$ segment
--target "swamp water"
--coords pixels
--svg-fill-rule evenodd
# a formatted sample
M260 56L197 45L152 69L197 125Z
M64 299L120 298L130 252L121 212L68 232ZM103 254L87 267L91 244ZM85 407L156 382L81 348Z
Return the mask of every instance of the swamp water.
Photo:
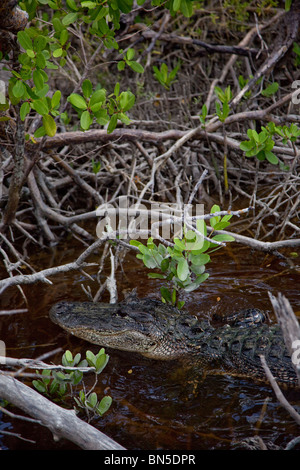
M99 399L107 393L113 398L112 406L104 416L90 421L93 425L128 449L137 450L198 450L217 449L224 450L236 448L235 443L257 435L265 441L284 446L292 439L299 435L299 428L277 401L269 385L226 375L207 375L196 384L195 380L188 380L178 363L149 360L138 355L105 348L110 357L109 363L99 377L96 389ZM296 269L291 269L278 259L267 255L232 245L212 255L212 262L207 266L210 277L197 291L187 295L185 309L203 319L209 319L214 315L226 315L245 307L256 307L269 312L271 321L275 319L267 291L275 295L280 291L288 298L296 314L300 317L300 281L299 262L296 257ZM74 355L79 352L84 356L87 349L96 353L101 348L67 334L49 320L48 313L52 305L61 300L88 300L80 285L90 286L94 294L99 286L76 271L50 278L54 285L41 284L22 286L28 301L28 312L9 316L0 316L0 339L5 341L8 356L18 358L35 358L58 347L71 350ZM4 449L74 449L74 445L67 441L54 442L50 432L37 424L26 423L0 414L0 429L20 434L31 442L0 434L0 447ZM123 298L123 292L136 288L138 296L159 298L160 282L146 278L148 272L133 255L127 255L117 276L119 299ZM84 250L80 247L57 246L53 252L41 253L31 260L37 270L73 261ZM0 309L11 309L24 308L24 303L18 289L14 287L6 290L0 300ZM300 413L300 391L289 391L285 394ZM85 385L93 385L95 377L91 374L86 376ZM62 352L47 360L60 364ZM6 272L1 272L1 278L7 277ZM21 414L19 409L11 409L17 414ZM100 300L108 301L107 295Z

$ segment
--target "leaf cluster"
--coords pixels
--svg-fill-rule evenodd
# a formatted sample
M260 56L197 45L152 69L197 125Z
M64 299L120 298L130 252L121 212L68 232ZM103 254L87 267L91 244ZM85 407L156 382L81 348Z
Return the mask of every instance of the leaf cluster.
M149 237L146 245L136 240L131 240L130 244L139 248L140 253L137 254L137 258L142 260L145 266L150 269L157 269L161 272L154 272L147 275L151 278L164 280L174 285L171 291L165 286L161 288L162 300L181 308L185 302L177 302L177 292L182 289L185 292L191 292L198 288L210 275L205 271L206 264L210 262L210 253L219 248L213 241L235 241L232 236L225 234L218 234L208 238L206 221L202 219L197 219L195 229L185 229L182 238L174 237L174 245L166 246L161 243L156 245L151 237ZM230 224L229 221L232 216L229 214L222 217L214 214L220 211L219 206L214 205L211 210L210 226L213 228L212 235L215 230L223 230Z
M48 89L49 72L65 67L70 59L70 48L74 31L82 28L91 39L101 40L104 48L118 50L122 56L118 62L117 67L120 72L127 66L137 73L144 73L144 68L139 58L135 58L136 51L131 47L124 52L119 46L115 38L115 33L120 27L120 16L131 12L134 5L133 0L22 0L19 5L29 14L31 26L24 31L20 31L17 35L19 44L22 49L18 58L20 67L12 71L9 87L9 100L13 106L20 103L20 115L23 122L29 114L37 113L41 118L42 125L35 131L33 138L27 135L27 140L46 136L53 137L57 131L57 120L62 120L64 124L71 122L66 112L59 113L61 97L61 91ZM134 105L135 97L129 90L117 94L118 84L116 85L114 94L106 97L106 91L97 85L93 92L90 83L87 79L82 86L83 96L73 93L67 98L78 113L80 121L80 126L83 131L88 130L93 122L107 127L109 133L113 131L117 125L118 119L127 126L130 121L126 113ZM152 6L157 7L162 5L170 10L171 14L181 13L187 17L191 17L193 10L193 0L152 0ZM162 63L161 69L154 71L156 78L168 89L173 82L180 65L179 63L170 73ZM139 0L137 4L142 5L145 0Z
M74 358L72 354L68 349L62 356L62 365L66 368L77 368L79 369L64 369L64 371L43 369L42 372L36 371L36 374L40 377L36 380L33 380L32 383L36 390L52 398L61 399L65 397L70 390L72 391L72 387L76 386L82 382L83 377L83 373L80 368L91 367L96 375L100 374L108 363L109 357L102 348L96 355L90 351L86 351L86 359L81 360L81 353L77 353ZM87 393L81 390L78 398L74 396L74 400L80 408L85 407L84 403L86 403L87 408L102 416L105 411L109 408L112 400L109 396L104 397L99 403L96 393ZM91 404L95 402L95 395L97 400L96 405L91 407Z
M215 104L216 109L216 113L221 122L224 122L225 120L228 116L230 112L230 110L229 103L232 98L232 94L231 87L229 86L223 91L220 87L216 86L214 90L217 96L218 100Z
M175 82L177 73L181 65L180 61L178 61L178 62L174 69L173 69L169 72L167 64L163 63L161 65L159 70L157 66L153 66L154 77L155 77L162 86L168 90L170 89L171 84Z
M294 122L290 126L282 125L284 126L279 126L272 122L269 122L266 126L262 126L262 130L258 133L255 129L248 129L247 133L249 140L241 142L240 149L244 151L246 156L249 157L255 156L258 160L262 161L266 160L275 165L280 162L277 156L271 151L275 145L274 136L280 139L285 146L289 141L294 143L300 135L300 130Z
M108 96L105 88L99 88L94 91L91 81L87 79L83 82L82 87L83 96L73 92L68 98L68 100L76 111L77 111L80 118L81 130L88 130L95 119L98 124L103 125L107 125L107 132L111 133L116 127L118 119L125 124L129 124L130 120L126 114L126 113L134 104L135 100L135 96L129 91L120 92L120 86L118 82L114 88L114 92Z

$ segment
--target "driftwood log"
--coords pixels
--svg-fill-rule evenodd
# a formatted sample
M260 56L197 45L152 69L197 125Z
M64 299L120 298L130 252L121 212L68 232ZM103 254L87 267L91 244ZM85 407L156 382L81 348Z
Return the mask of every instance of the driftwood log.
M68 410L60 407L26 385L7 374L0 372L0 397L22 410L27 414L39 421L40 424L48 428L53 434L55 440L63 438L73 442L81 448L87 450L124 450L126 449L94 427L78 418L74 410Z

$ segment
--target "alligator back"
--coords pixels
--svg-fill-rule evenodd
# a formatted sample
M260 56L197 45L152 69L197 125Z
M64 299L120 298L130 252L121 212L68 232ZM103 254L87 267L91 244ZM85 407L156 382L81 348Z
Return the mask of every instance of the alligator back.
M260 326L252 327L232 327L227 325L213 330L209 328L209 333L206 337L202 337L197 346L197 354L201 362L217 362L227 371L262 380L266 379L265 373L261 361L260 356L264 356L269 367L272 373L278 382L293 385L297 385L297 377L289 354L285 345L279 325L269 326L265 323Z

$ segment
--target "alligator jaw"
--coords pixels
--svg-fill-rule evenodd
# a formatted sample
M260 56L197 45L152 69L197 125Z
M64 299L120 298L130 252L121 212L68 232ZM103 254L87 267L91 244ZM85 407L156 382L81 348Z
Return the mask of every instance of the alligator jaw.
M97 331L86 328L69 329L64 327L68 332L75 336L85 340L91 343L120 350L131 352L137 352L145 356L152 358L158 358L155 353L155 343L145 336L135 331L124 330L120 332L110 331Z
M179 355L171 352L166 355L166 350L160 347L160 342L155 341L147 328L139 330L132 325L130 328L130 320L133 320L128 315L127 319L129 326L119 329L113 326L113 321L119 317L118 311L118 307L113 304L97 304L87 303L89 310L77 315L78 308L82 307L85 303L69 302L59 302L51 308L49 315L52 321L71 334L94 344L130 352L136 352L148 358L164 360L170 360ZM125 323L126 317L121 319Z

